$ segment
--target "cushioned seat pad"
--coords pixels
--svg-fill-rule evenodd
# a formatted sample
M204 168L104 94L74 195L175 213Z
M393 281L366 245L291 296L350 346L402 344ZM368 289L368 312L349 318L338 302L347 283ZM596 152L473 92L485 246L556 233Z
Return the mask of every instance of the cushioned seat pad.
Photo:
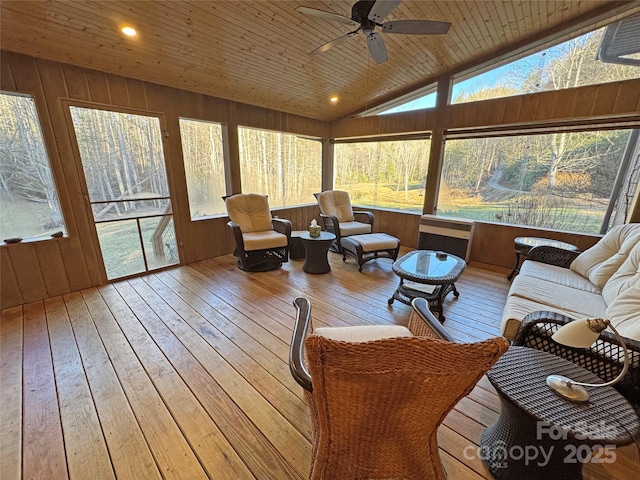
M287 239L286 235L281 234L273 230L266 230L268 231L242 233L244 245L244 249L248 251L260 250L287 246Z
M394 249L398 247L399 243L398 239L390 235L383 233L376 233L372 234L363 234L351 236L344 240L347 241L356 242L361 245L364 252L371 252L379 250Z

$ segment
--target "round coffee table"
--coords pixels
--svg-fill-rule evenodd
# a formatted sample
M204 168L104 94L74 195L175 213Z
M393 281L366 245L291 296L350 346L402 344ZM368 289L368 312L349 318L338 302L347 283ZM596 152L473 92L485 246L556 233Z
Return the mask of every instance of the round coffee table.
M501 402L501 409L498 421L484 431L481 438L481 455L490 472L498 479L532 480L549 479L577 480L582 479L582 464L588 461L607 463L615 461L615 447L630 444L640 433L640 422L632 406L618 391L611 387L589 387L590 398L588 402L582 403L571 401L557 394L546 385L546 377L551 374L562 374L578 382L603 383L597 376L577 365L553 354L526 347L512 346L486 375L498 392ZM597 449L592 458L592 449Z
M516 258L514 266L511 272L508 276L508 280L511 280L519 271L521 256L525 260L531 248L538 246L550 246L571 251L578 251L578 247L572 244L560 241L550 239L534 237L516 237L514 241L515 252Z
M452 254L430 250L415 250L408 253L393 263L392 269L400 278L399 286L388 301L389 306L396 300L409 305L414 298L423 298L428 301L430 309L438 313L440 322L444 322L442 303L448 293L453 292L455 298L459 296L455 284L466 267L464 260Z
M317 274L328 273L331 269L328 261L327 254L332 243L336 237L332 232L321 231L319 237L311 237L308 231L300 234L300 238L304 246L306 254L303 266L303 271L310 273Z

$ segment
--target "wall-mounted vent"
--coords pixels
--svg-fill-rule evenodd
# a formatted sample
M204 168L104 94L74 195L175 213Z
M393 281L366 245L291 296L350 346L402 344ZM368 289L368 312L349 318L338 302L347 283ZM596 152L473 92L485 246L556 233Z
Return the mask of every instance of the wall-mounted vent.
M433 215L422 215L420 221L418 243L418 249L435 250L443 251L457 256L468 262L474 225L474 220L468 220L444 217Z

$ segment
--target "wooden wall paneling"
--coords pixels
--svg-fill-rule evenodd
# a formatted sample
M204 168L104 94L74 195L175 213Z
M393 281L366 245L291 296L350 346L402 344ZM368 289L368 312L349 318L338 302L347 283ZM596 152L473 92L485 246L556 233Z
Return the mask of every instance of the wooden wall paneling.
M507 97L506 102L504 118L503 117L502 123L515 123L518 119L521 106L522 102L522 97L518 96L513 97Z
M475 112L475 116L473 122L475 126L485 126L489 125L489 120L491 104L490 102L479 102L476 107Z
M597 116L603 116L613 114L613 109L619 88L619 84L615 81L614 83L610 83L598 85L596 91L593 108L592 109L591 114Z
M554 94L557 92L544 92L539 95L538 102L535 114L535 120L543 120L548 119L553 117L553 113L555 108L555 103L558 99L558 95Z
M537 111L540 94L536 94L526 95L521 97L522 101L521 106L518 117L518 122L527 122L532 121L536 119L536 111Z
M596 92L596 88L592 86L577 89L571 113L571 117L585 117L590 115L594 102Z
M130 107L129 99L126 80L124 77L116 75L106 74L105 78L106 78L110 101L114 105L127 108Z
M557 119L570 118L576 93L574 89L567 90L563 90L553 91L555 99L553 112L551 114L551 118Z
M91 96L89 88L89 83L86 74L87 70L74 66L65 64L62 66L64 78L67 88L68 96L76 100L89 101L91 100Z
M87 269L77 268L74 261L68 261L75 256L78 256L78 252L82 252L87 246L83 246L83 240L77 235L64 239L66 241L59 241L58 245L62 254L64 260L67 277L69 283L70 291L76 291L98 283L91 278ZM84 239L85 243L90 242L90 239ZM79 264L80 260L75 261Z
M9 251L12 246L1 246L0 251L0 309L11 307L24 303L23 295L19 285L18 280L12 260Z
M64 294L71 291L70 284L68 278L64 259L59 245L64 242L68 242L68 239L55 239L39 242L35 251L44 280L47 296L55 296Z
M23 300L26 302L31 302L45 298L48 296L45 282L36 252L36 246L32 243L23 243L8 246L9 253L16 277L17 283L22 293Z
M18 90L17 89L13 76L11 65L11 55L8 51L0 50L0 89L12 91Z
M23 348L22 307L14 307L14 308L2 310L0 320L0 363L2 370L0 377L0 432L0 457L2 461L2 480L21 480L22 440L22 368Z
M68 478L62 430L51 357L47 327L43 302L24 305L24 329L23 338L24 344L23 367L24 376L23 383L23 478L38 478L59 479ZM45 450L48 455L42 455Z
M68 95L60 64L39 60L37 64L42 83L41 86L47 106L48 117L40 119L45 140L55 153L50 156L55 175L56 170L62 171L63 182L57 182L58 187L58 193L65 216L65 221L70 237L77 236L82 241L70 244L81 248L73 254L65 257L68 274L81 278L88 278L89 282L84 288L101 283L102 277L98 264L99 253L93 241L94 235L92 220L88 216L82 192L80 175L71 142L75 142L72 126L68 124L63 110L67 107L59 101Z
M620 82L620 87L618 91L613 109L613 113L625 113L632 111L640 112L640 78L636 81L630 82Z
M126 84L128 93L129 103L131 108L143 110L147 110L146 93L145 82L144 82L130 78L126 78Z
M91 101L103 104L110 104L111 100L106 78L106 74L93 70L86 70L91 96Z
M489 106L490 112L487 121L488 125L498 125L503 122L505 111L507 104L507 98L500 98L498 99L494 99L489 102Z

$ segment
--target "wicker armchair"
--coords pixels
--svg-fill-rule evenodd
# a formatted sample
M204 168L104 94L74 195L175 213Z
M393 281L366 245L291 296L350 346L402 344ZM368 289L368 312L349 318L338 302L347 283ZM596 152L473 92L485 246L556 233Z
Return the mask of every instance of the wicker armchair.
M527 255L527 260L536 261L564 268L569 268L574 259L581 253L578 251L571 251L550 246L536 246L531 249Z
M236 245L234 254L238 259L238 267L242 270L254 272L272 270L280 267L282 263L287 262L289 257L289 246L291 235L291 224L289 220L272 218L266 196L254 194L238 194L224 198L230 220L227 224L232 230Z
M318 202L325 230L336 235L336 239L332 244L331 251L344 254L341 245L340 239L347 236L372 233L374 218L373 213L365 211L353 211L348 192L335 190L329 190L323 192L314 194Z
M446 475L439 456L437 440L437 428L454 405L473 388L476 383L507 349L509 343L501 337L471 344L461 344L441 339L450 337L431 313L424 299L416 299L408 328L397 326L378 326L311 329L311 304L306 298L295 298L297 315L290 351L290 365L293 376L303 388L310 407L314 434L310 480L345 480L370 478L445 479Z
M545 351L556 355L572 362L590 371L598 376L605 382L612 380L618 375L623 365L623 352L617 337L608 331L604 331L593 345L587 349L569 347L558 343L552 340L551 336L561 327L574 319L554 312L544 311L538 311L525 316L514 340L513 345L524 346ZM629 352L630 367L627 373L619 383L612 385L640 412L640 341L624 338Z

